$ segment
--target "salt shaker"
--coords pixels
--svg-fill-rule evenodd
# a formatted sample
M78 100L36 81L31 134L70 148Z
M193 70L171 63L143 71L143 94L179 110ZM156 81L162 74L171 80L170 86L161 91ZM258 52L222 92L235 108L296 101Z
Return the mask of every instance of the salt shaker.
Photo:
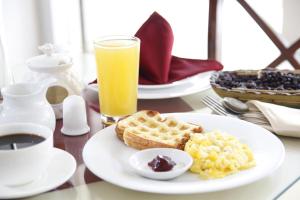
M81 96L73 95L66 98L63 103L63 126L61 130L62 133L66 135L73 136L81 135L87 133L90 129L87 123L86 109L84 100Z

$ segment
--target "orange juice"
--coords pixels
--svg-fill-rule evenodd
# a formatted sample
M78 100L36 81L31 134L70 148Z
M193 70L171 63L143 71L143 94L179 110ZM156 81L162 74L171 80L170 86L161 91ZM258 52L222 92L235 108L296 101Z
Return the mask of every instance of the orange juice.
M138 85L139 53L140 43L138 38L111 38L105 39L95 42L95 52L97 67L97 74L99 90L100 109L102 114L107 117L119 117L131 114L137 111L137 99Z

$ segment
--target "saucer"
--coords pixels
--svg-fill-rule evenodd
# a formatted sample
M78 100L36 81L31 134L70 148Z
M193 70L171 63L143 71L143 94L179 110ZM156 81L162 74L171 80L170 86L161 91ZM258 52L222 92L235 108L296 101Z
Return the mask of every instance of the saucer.
M0 199L10 199L27 197L39 194L48 191L57 187L61 185L67 181L74 173L76 168L76 162L73 156L67 152L60 149L54 148L53 151L53 156L51 161L44 175L43 175L38 179L30 183L24 185L18 186L6 186L0 185Z

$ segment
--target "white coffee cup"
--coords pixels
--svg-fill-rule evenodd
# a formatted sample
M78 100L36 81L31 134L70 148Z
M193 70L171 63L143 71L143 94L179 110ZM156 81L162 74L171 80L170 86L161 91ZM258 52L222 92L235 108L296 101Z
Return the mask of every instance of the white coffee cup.
M31 182L41 177L46 170L49 163L51 159L52 154L51 154L53 146L53 131L48 127L36 124L28 123L12 123L8 124L4 124L0 125L0 136L11 135L21 133L26 133L40 136L46 138L41 142L31 146L13 150L0 150L0 185L12 186L21 185Z

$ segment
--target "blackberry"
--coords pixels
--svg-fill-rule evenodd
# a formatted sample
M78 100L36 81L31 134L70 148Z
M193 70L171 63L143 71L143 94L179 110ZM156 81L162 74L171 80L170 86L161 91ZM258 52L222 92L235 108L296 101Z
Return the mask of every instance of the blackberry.
M253 89L274 90L291 90L300 89L300 74L296 74L289 72L277 71L273 69L266 69L261 71L260 77L252 75L239 75L234 72L221 72L218 78L215 83L221 86L229 89L242 87L243 88Z

